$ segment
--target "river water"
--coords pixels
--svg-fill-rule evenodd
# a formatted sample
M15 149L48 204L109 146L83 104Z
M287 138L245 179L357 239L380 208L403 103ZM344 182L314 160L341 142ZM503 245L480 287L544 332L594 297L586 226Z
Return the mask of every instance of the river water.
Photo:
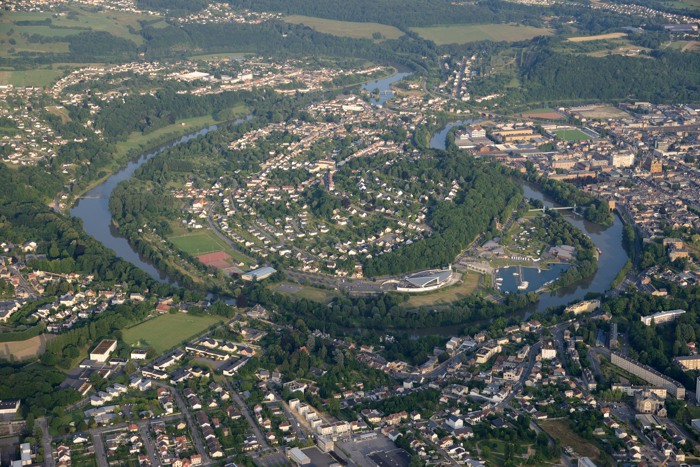
M108 178L101 184L84 194L72 208L70 212L73 217L81 218L86 232L101 243L115 252L117 256L129 262L143 270L158 281L176 284L175 280L167 276L138 254L124 237L120 236L116 228L113 224L109 207L109 199L116 186L121 182L129 179L137 169L149 160L166 150L218 129L218 125L213 125L182 137L143 155L136 160L129 162L127 166ZM373 104L381 106L394 95L390 85L411 74L401 72L384 78L366 83L362 88L371 92L379 89L379 96L370 100ZM237 125L250 118L249 116L232 122Z
M117 231L113 225L109 208L109 199L117 184L130 178L139 167L165 150L216 130L218 126L214 125L191 134L187 135L148 153L131 162L123 169L111 176L104 182L86 193L71 209L71 215L81 219L87 233L115 252L117 256L135 265L156 279L163 282L175 283L173 279L167 277L139 255ZM613 225L607 228L588 222L566 210L563 215L567 221L587 233L601 252L598 270L594 276L554 292L542 294L535 310L540 311L552 306L564 305L583 298L587 292L605 292L628 258L622 246L622 221L616 215ZM372 91L378 88L381 92L377 99L373 99L373 104L382 105L391 97L390 85L408 75L410 73L398 73L389 77L365 84L362 88ZM449 129L457 125L473 123L470 119L451 123L434 135L431 141L431 147L437 149L445 149L445 137ZM553 201L538 190L536 186L526 183L522 183L525 197L541 200L548 207L558 206ZM430 330L421 330L418 334L430 333ZM240 123L246 120L241 118L234 123ZM452 329L453 334L459 330Z
M582 217L566 211L560 211L565 219L588 235L601 253L598 262L598 269L592 277L566 287L558 289L554 292L542 294L536 309L540 311L552 306L565 305L572 301L583 299L587 292L603 293L608 290L613 280L628 260L628 256L622 245L622 236L623 224L619 216L615 215L613 226L606 227L585 221ZM535 186L524 182L523 187L525 196L532 199L539 199L548 207L554 207L558 206L553 200L542 193Z
M157 155L168 149L218 129L217 125L213 125L196 132L182 137L157 149L143 155L136 160L129 162L126 167L109 177L101 184L84 194L72 208L70 212L73 216L81 219L86 232L107 247L113 250L117 256L133 264L146 272L156 280L176 284L176 282L158 270L136 252L124 237L120 236L112 221L109 205L110 196L117 185L124 180L128 180L139 167Z
M551 293L542 293L536 307L536 311L542 311L549 307L564 305L583 298L588 292L595 292L602 293L609 289L611 282L627 261L628 257L622 246L622 220L615 214L613 226L605 227L585 221L583 218L568 211L560 211L566 220L587 234L601 252L598 264L598 270L592 277L566 287L561 288ZM524 277L530 284L527 291L535 290L547 282L556 279L565 266L555 266L549 270L538 272L537 269L527 268L522 270ZM450 123L432 137L430 143L432 149L445 149L445 141L448 131L456 126L474 123L474 120L464 120ZM528 183L522 183L524 195L528 198L541 200L546 207L555 207L560 206L540 191L535 185ZM514 268L499 271L497 276L503 279L502 290L512 290L517 289L517 277L512 274L519 271Z
M363 85L361 89L374 93L378 89L379 93L375 98L373 93L370 102L377 106L383 106L387 101L393 97L393 92L390 85L396 82L411 74L406 72L399 72L382 79L371 81Z

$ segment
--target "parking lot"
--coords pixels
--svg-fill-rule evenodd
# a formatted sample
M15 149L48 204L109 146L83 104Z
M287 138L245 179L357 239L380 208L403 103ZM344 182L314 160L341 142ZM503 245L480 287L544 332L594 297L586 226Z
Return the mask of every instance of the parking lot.
M359 466L364 467L376 467L378 462L371 460L370 455L378 453L383 453L389 451L396 451L396 447L391 441L379 433L375 438L362 441L357 441L339 442L335 444L347 454L350 455L352 460ZM383 464L381 465L391 466L404 465L402 464Z

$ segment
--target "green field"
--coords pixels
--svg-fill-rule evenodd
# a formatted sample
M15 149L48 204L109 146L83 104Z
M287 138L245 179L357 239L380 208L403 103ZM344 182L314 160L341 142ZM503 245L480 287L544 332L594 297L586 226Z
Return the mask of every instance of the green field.
M206 315L202 316L193 316L183 313L162 315L137 325L131 328L123 330L123 340L129 345L142 347L151 346L159 352L163 352L175 346L185 340L204 331L213 324L223 321L223 317Z
M272 284L267 288L269 289L292 298L305 299L321 303L327 303L337 296L336 292L329 290L287 282L284 282L276 284ZM299 288L299 290L293 292L284 290L287 287Z
M176 124L171 124L149 133L134 132L130 134L126 141L121 141L116 143L118 155L125 155L130 150L135 149L141 151L169 141L202 128L219 123L210 114L205 116L195 117L179 120ZM244 105L240 105L231 109L236 115L244 116L248 111Z
M506 24L480 24L478 25L450 25L414 28L410 29L425 39L434 41L437 45L452 44L456 43L459 44L488 40L493 41L517 41L530 39L537 36L548 35L554 33L549 29L526 26Z
M231 256L236 263L242 262L247 265L251 264L250 260L240 253L232 248L214 232L207 228L191 233L182 230L174 235L168 238L179 249L191 255L196 256L222 250Z
M397 28L392 26L376 23L353 22L333 20L297 15L292 15L283 19L290 24L302 24L311 28L319 32L339 36L355 38L363 38L372 39L374 33L379 33L382 39L397 39L404 34Z
M0 85L5 85L10 84L16 86L32 86L45 87L51 84L64 74L64 71L52 69L38 69L34 70L0 71Z
M572 141L578 141L591 139L593 138L580 130L576 129L565 129L563 130L556 130L555 134L558 140Z

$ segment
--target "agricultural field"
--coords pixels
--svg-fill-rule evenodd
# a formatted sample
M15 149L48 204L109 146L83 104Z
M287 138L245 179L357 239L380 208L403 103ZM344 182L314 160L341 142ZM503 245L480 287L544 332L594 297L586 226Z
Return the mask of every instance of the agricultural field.
M380 39L396 39L404 35L397 27L376 23L372 23L341 21L297 15L293 15L284 18L285 21L291 24L302 24L319 32L344 37L373 39L378 32Z
M678 1L662 1L659 3L665 7L681 9L700 10L700 0L680 0Z
M476 25L452 25L436 26L417 28L410 28L415 32L425 39L430 40L439 45L450 44L461 44L486 40L495 41L506 41L510 42L531 39L537 36L547 36L553 34L552 30L544 28L538 28L527 26L508 24L480 24Z
M567 41L574 42L583 42L603 40L617 39L622 38L627 36L627 33L619 32L614 33L610 33L590 36L580 36L568 38Z
M32 338L21 341L4 342L0 343L0 357L9 360L22 360L39 356L44 352L46 342L55 336L54 335L46 334L41 334Z
M223 321L224 317L207 315L195 316L183 313L161 315L130 328L123 330L123 340L128 344L135 347L144 347L151 346L159 352L163 352L175 346L185 340L206 330L209 326Z
M163 143L173 140L197 130L218 123L220 123L210 115L199 116L180 120L173 124L158 129L150 133L133 132L125 141L121 141L116 143L118 155L123 156L133 149L142 151ZM248 112L244 105L240 105L231 109L232 114L243 116Z
M564 129L560 130L557 130L554 132L558 140L562 140L574 142L577 141L592 139L591 135L588 135L580 130L576 129Z
M34 69L32 70L0 70L0 85L27 86L47 87L60 78L64 74L64 70L50 69Z
M680 40L682 41L674 41L667 43L666 47L670 48L674 50L679 50L683 52L696 52L700 51L700 41L686 41Z

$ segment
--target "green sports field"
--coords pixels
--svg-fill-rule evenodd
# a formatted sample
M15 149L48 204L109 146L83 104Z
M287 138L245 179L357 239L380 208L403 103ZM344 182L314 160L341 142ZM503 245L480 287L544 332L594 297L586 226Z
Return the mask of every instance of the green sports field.
M177 248L193 256L197 256L218 251L225 251L236 262L242 262L247 264L251 264L250 260L232 248L214 232L208 229L202 229L196 232L188 233L182 229L177 229L179 232L168 238Z
M425 39L434 41L437 45L452 44L461 44L486 40L495 41L506 41L510 42L514 41L527 40L537 36L544 36L552 34L552 30L544 28L537 28L529 26L506 24L479 24L477 25L446 25L416 28L410 28Z
M578 141L591 139L593 138L580 130L576 129L565 129L563 130L559 130L555 131L555 136L556 134L557 139L568 141Z
M141 347L151 346L159 352L165 351L175 346L185 340L202 332L213 324L223 321L223 317L206 315L202 316L194 316L183 313L162 315L137 325L131 328L123 330L123 340L129 345Z

